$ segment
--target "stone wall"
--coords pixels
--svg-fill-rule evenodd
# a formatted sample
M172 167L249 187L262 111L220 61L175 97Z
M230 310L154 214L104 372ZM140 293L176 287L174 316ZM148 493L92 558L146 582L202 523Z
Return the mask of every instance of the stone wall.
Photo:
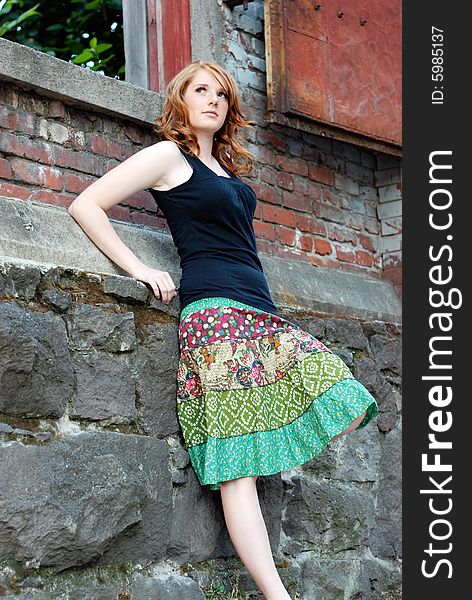
M54 600L116 600L237 598L257 588L238 558L225 528L220 494L201 487L190 464L177 421L175 399L178 352L177 321L179 310L176 298L168 307L158 302L141 282L113 275L103 275L23 261L3 260L0 264L0 556L0 594L7 598ZM366 427L331 443L325 451L301 467L258 479L259 494L278 568L293 598L304 600L338 599L363 600L387 598L384 593L401 588L401 465L400 326L394 323L348 318L339 315L287 310L279 312L322 340L340 356L379 401L379 416Z

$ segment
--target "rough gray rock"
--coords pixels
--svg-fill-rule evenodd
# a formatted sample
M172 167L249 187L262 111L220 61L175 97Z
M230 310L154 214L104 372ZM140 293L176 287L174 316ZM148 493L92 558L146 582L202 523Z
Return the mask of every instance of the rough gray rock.
M401 562L394 564L373 557L364 559L355 586L355 590L362 590L351 595L349 600L379 600L379 598L385 598L385 592L401 590L402 584Z
M379 371L375 362L370 358L362 357L354 361L354 376L373 394L376 399L381 396L386 394L390 390L390 386L383 375Z
M297 477L292 480L295 485L287 502L286 510L282 525L285 535L292 539L283 550L291 554L314 549L321 554L330 554L368 544L370 530L373 526L375 509L372 495L336 482L316 482Z
M175 600L179 599L186 600L205 600L205 596L196 582L191 578L182 576L176 573L162 573L151 578L138 574L135 578L132 588L132 592L135 598L141 600Z
M72 302L72 295L67 292L58 291L54 290L46 290L40 294L41 300L50 306L54 309L59 311L64 312L71 306Z
M338 444L339 448L337 455L337 466L332 473L332 477L340 481L351 482L375 482L378 476L378 472L381 455L381 435L375 424L371 422L366 427L350 432L332 444Z
M28 446L15 442L1 449L0 528L0 560L13 559L33 565L48 565L60 570L97 560L108 550L108 555L122 556L123 549L128 560L165 554L170 526L171 489L165 478L168 453L164 443L159 440L145 437L102 432L81 434L40 447Z
M302 554L300 561L300 591L302 600L344 600L346 597L345 592L352 587L352 579L358 565L358 561L351 559L342 560L342 559L331 558L325 559L317 557L315 552L307 552Z
M374 359L381 369L388 369L400 375L402 372L401 368L402 364L401 359L401 340L397 338L394 338L381 335L374 335L369 339L370 346Z
M102 350L115 353L128 351L137 348L134 320L134 314L130 312L113 314L90 305L77 303L71 309L64 317L69 335L69 347L73 350L81 351Z
M0 297L8 295L18 298L22 298L29 299L34 297L41 278L41 272L38 266L31 264L18 263L20 264L7 263L5 264L0 264Z
M144 302L149 294L149 291L144 283L136 280L130 277L123 277L116 275L104 275L102 279L102 288L105 293L115 296L121 300L136 300L140 302Z
M108 419L112 422L127 423L134 419L137 413L135 403L135 383L128 367L124 362L115 357L99 352L85 355L78 355L74 357L74 366L77 378L77 397L71 412L72 417L96 420Z
M367 346L367 340L363 332L361 324L356 321L345 319L326 319L326 333L327 339L334 343L338 343L349 348L358 349L365 349Z
M402 524L402 467L401 428L399 427L383 435L382 452L380 467L380 477L377 504L376 524L371 534L370 544L372 552L376 557L384 559L392 558L394 559L401 558Z
M35 417L59 417L63 414L68 400L73 392L75 377L66 342L66 331L61 318L51 313L28 312L12 303L6 302L0 305L0 411L8 414Z
M179 350L177 332L175 325L164 323L157 323L143 326L141 333L146 337L136 352L132 368L136 372L137 388L139 399L139 414L138 421L142 429L147 433L162 437L180 432L176 409L177 377L177 366L179 355Z

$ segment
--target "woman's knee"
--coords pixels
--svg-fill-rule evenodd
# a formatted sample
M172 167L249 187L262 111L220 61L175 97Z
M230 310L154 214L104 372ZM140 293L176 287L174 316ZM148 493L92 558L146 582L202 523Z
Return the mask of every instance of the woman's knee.
M256 482L258 477L258 475L254 475L250 476L246 476L220 482L220 487L223 486L228 487L231 485L244 484L250 481Z

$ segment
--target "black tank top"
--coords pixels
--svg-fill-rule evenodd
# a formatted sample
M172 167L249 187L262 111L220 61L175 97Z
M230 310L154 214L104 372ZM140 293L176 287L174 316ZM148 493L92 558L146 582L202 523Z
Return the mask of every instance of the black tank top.
M252 223L257 203L256 194L250 186L221 165L229 177L218 175L195 155L181 151L193 170L189 180L167 191L148 188L167 221L175 245L179 254L182 273L179 292L181 309L192 302L206 297L219 296L233 299L277 315L277 309L271 297L268 286L256 248L256 240Z

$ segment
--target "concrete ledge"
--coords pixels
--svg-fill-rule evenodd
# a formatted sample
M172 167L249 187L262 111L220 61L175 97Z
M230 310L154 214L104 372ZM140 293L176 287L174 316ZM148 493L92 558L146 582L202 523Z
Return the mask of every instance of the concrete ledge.
M105 76L23 45L0 38L0 80L12 81L23 88L41 92L50 97L67 101L67 105L76 105L123 118L139 123L154 124L156 115L160 114L164 99L161 94L155 93L130 83Z
M309 310L393 322L401 322L401 302L390 282L334 270L317 268L302 262L265 256L261 254L261 259L274 302L281 308ZM64 208L26 201L0 197L0 257L6 257L11 262L14 258L78 269L96 274L128 275L98 249ZM180 279L179 256L170 236L144 226L126 224L112 220L112 225L126 245L145 263L152 267L168 271L177 284Z

